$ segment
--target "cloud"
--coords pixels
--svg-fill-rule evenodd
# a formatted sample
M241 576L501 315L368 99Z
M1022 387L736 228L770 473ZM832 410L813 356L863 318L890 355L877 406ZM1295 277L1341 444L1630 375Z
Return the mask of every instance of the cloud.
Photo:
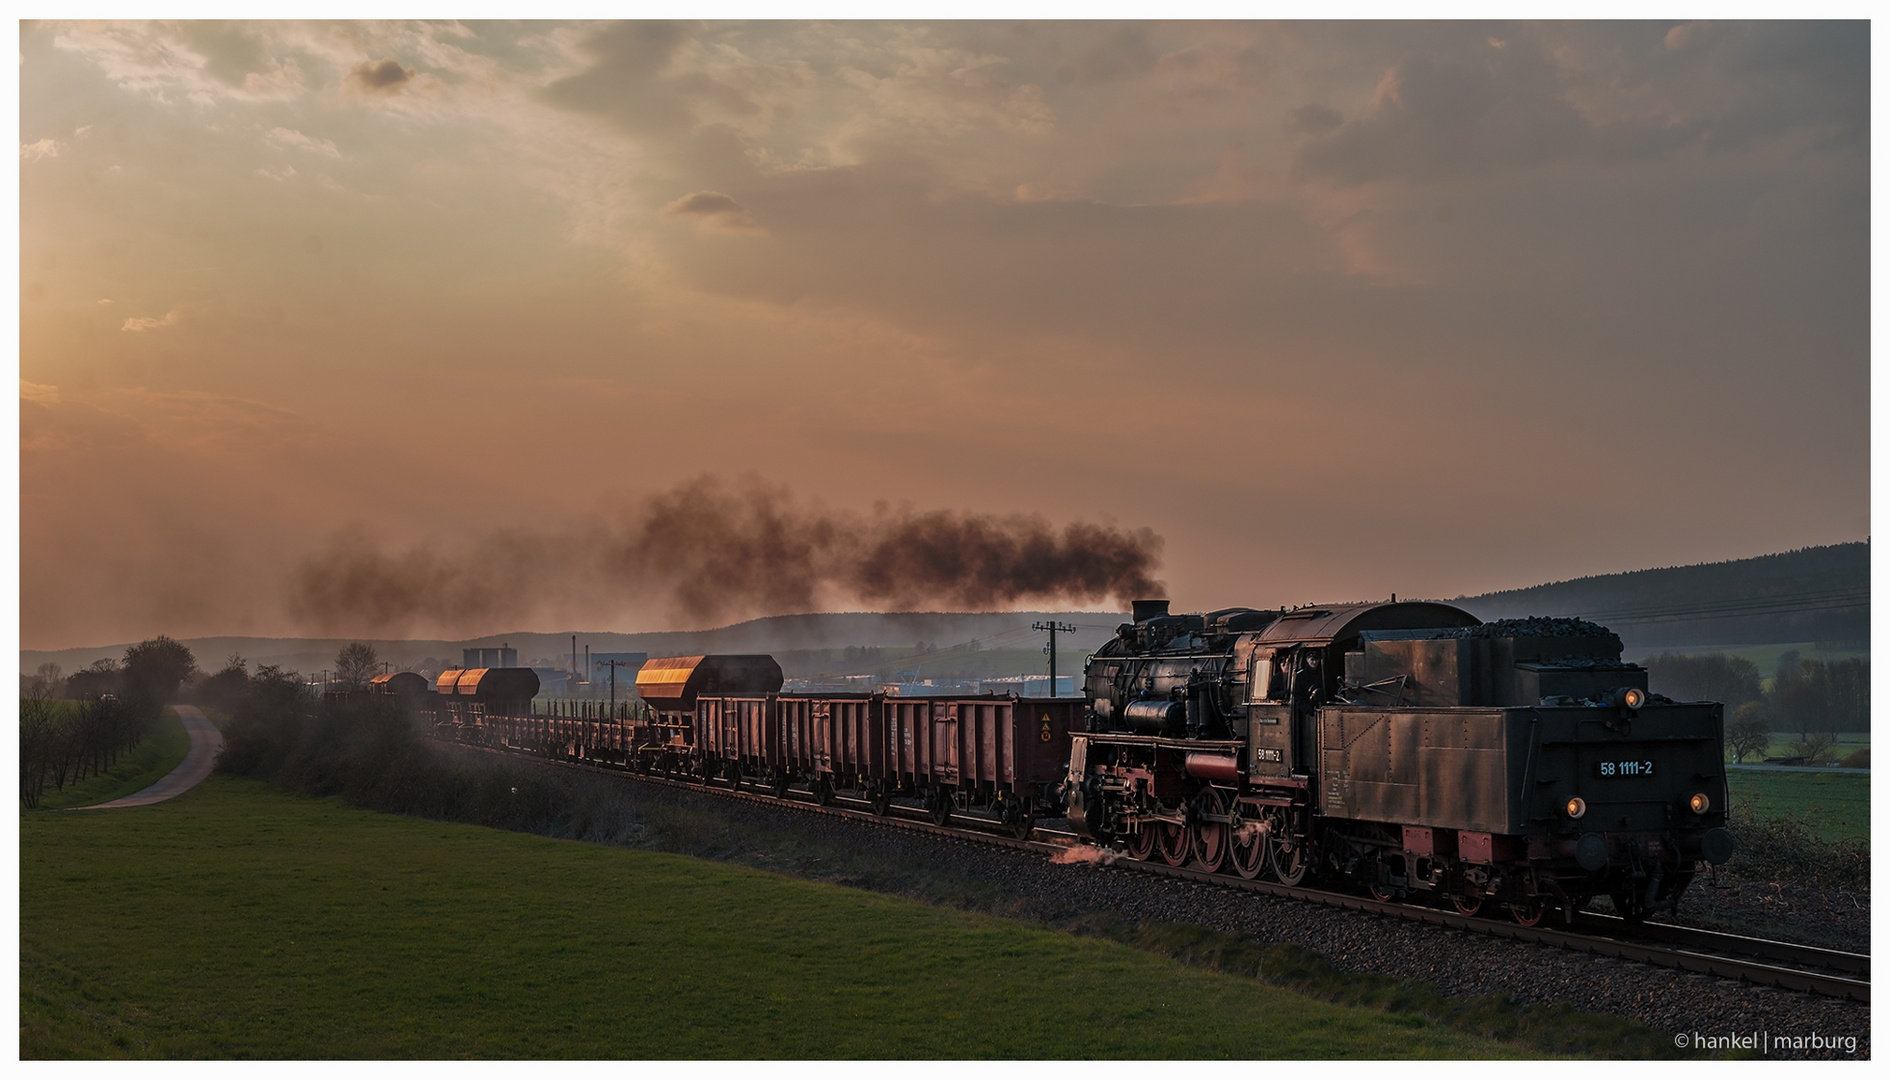
M1531 168L1590 153L1595 141L1594 127L1566 100L1550 58L1517 48L1490 50L1485 46L1478 55L1412 58L1383 73L1365 114L1304 147L1300 162L1307 173L1351 185L1386 180L1426 181Z
M141 332L163 328L177 324L182 314L180 309L174 309L161 318L145 317L132 317L127 319L120 329L126 332Z
M726 231L761 231L761 227L754 221L748 210L732 197L716 191L701 191L682 197L664 207L662 211L663 216L693 219L708 227Z
M1518 25L1496 38L1466 25L1415 39L1383 70L1369 101L1350 121L1305 144L1298 153L1301 177L1339 184L1473 182L1555 168L1654 163L1697 149L1720 153L1746 149L1761 140L1781 140L1777 147L1788 154L1812 146L1856 150L1868 147L1869 34L1865 23L1824 22L1761 24L1614 24Z
M35 383L20 379L20 397L24 400L50 405L59 403L60 398L58 386Z
M1288 115L1288 130L1300 133L1325 133L1343 125L1343 115L1336 110L1314 102L1291 110Z
M43 138L31 144L21 144L21 156L23 160L33 161L51 157L58 157L63 148L63 144L53 138Z
M352 68L347 77L348 84L363 93L379 95L390 95L400 92L416 75L415 70L406 68L392 58L378 61L363 61Z
M479 530L530 517L549 531L612 486L660 488L695 471L768 467L831 500L894 490L929 505L1042 510L1058 522L1103 506L1161 521L1175 548L1177 604L1316 599L1406 558L1384 589L1472 591L1574 550L1582 572L1763 548L1759 535L1805 544L1867 503L1869 183L1867 26L1706 23L1669 50L1669 23L1443 24L633 24L600 31L592 25L270 24L195 42L162 24L23 27L21 131L62 143L59 165L22 161L21 281L46 287L21 313L23 371L87 401L121 383L242 392L416 447L403 494L370 503L354 485L390 470L372 461L319 501L302 493L336 467L298 462L254 483L220 483L205 510L288 489L323 537L338 521L370 520L391 552L453 529L409 509L461 465L508 491L462 513ZM1275 468L1197 475L1121 449L1110 417L1143 413L1150 386L1162 396L1149 430L1210 438L1263 420L1286 455ZM1580 532L1530 500L1524 467L1552 474L1575 459L1573 499L1614 475L1661 511L1618 533ZM1796 533L1712 507L1704 493L1737 462L1797 499ZM1466 519L1436 507L1504 517L1503 562L1444 542ZM1369 552L1369 505L1384 499L1420 521L1394 555ZM348 73L389 56L418 71L399 93L363 102ZM243 99L250 78L294 60L311 84L298 100ZM1313 540L1265 533L1263 517L1284 504L1327 524ZM453 438L472 423L514 433L500 451L466 458ZM656 430L628 472L612 434L633 414ZM1467 466L1442 480L1396 448L1416 438ZM109 621L104 590L61 600L74 621ZM1052 486L1020 480L1015 439L1028 437ZM356 170L346 193L320 187L344 141ZM518 382L517 355L556 356L550 380ZM1387 418L1355 440L1331 440L1349 413ZM724 439L688 438L730 415L742 420ZM601 480L549 484L573 460ZM1645 407L1606 404L1626 378ZM98 45L84 57L52 44L55 34ZM287 532L260 530L244 544L269 549ZM1481 486L1493 509L1456 493Z
M297 149L336 159L341 157L336 145L330 140L314 138L292 129L278 126L274 128L265 135L265 139L272 144L284 148Z
M76 53L97 65L119 87L171 105L179 98L200 106L211 106L221 101L288 101L300 95L305 85L297 59L272 55L281 43L270 39L270 24L233 24L204 21L168 23L73 23L59 26L52 41L56 48Z

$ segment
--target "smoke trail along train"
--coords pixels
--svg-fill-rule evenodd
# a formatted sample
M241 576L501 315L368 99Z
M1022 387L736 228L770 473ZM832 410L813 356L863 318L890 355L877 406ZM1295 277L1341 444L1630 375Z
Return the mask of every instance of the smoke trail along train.
M1153 531L1079 521L1057 526L1038 516L878 507L869 515L803 507L789 492L750 481L732 488L705 476L655 497L624 523L593 522L559 532L495 531L479 537L457 554L426 544L398 552L384 550L359 535L342 535L294 572L287 605L294 618L320 632L383 633L425 628L436 632L486 630L499 617L516 622L537 605L615 613L632 604L656 600L692 626L736 618L821 610L824 598L836 594L896 611L932 604L958 610L987 610L1028 600L1125 601L1163 588L1154 575L1163 541Z

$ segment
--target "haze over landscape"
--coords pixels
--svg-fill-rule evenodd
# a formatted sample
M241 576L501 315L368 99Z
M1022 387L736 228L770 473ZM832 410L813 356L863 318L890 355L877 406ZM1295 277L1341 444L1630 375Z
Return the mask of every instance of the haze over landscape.
M689 629L806 610L1107 609L1159 590L1181 610L1390 596L1459 596L1865 540L1869 531L1869 40L1867 23L1451 24L765 23L23 24L21 28L21 646L48 651L167 635L462 637L518 631Z

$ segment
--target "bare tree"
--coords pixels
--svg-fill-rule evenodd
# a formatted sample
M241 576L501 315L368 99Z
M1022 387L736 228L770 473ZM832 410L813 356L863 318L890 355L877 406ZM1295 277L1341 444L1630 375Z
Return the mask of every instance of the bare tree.
M34 675L22 677L22 699L38 698L43 699L60 697L64 689L63 671L58 663L48 662L39 665Z
M365 689L369 681L375 674L380 662L373 645L353 641L338 652L336 659L336 675L351 691Z
M20 795L24 806L29 809L37 808L55 752L55 744L61 737L58 708L52 701L50 693L43 684L21 699L19 715L20 761Z
M1762 753L1770 743L1771 733L1765 717L1763 703L1751 700L1734 709L1733 722L1726 733L1736 755L1736 761L1743 763L1746 756L1753 753Z

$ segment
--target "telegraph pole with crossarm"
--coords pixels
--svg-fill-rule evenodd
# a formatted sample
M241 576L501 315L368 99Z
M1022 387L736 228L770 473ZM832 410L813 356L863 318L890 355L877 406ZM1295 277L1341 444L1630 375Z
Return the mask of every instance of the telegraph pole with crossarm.
M1049 643L1045 650L1050 656L1050 690L1049 697L1055 698L1057 686L1056 663L1056 636L1059 632L1070 633L1075 631L1076 627L1052 620L1033 623L1031 629L1039 631L1049 631Z
M599 662L596 666L608 665L610 670L610 716L615 719L616 685L616 670L620 667L640 667L645 661L626 661L613 659Z

